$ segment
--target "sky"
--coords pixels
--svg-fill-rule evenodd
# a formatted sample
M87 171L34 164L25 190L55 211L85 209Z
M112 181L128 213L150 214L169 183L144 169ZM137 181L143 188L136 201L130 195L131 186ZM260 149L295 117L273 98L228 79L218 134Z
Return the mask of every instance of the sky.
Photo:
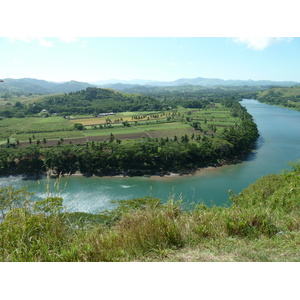
M78 1L54 0L41 2L37 0L11 0L1 3L2 14L0 20L0 78L35 78L58 82L73 80L93 83L102 80L118 79L123 80L142 79L146 80L171 81L182 78L194 78L198 77L223 79L291 81L300 82L300 40L298 18L297 1L293 0L274 2L270 5L269 1L258 0L244 1L242 6L240 0L213 0L207 1L187 0L183 1L153 0L151 2L134 0L113 0L102 2L92 0Z
M300 82L300 40L300 35L298 1L294 0L277 1L257 0L211 0L207 1L191 0L180 1L168 0L112 0L108 1L88 0L83 1L53 0L10 0L1 2L0 35L0 78L21 78L28 77L59 82L71 80L90 82L115 78L124 80L139 79L172 81L176 79L202 77L206 78L268 80L290 80ZM151 265L130 264L131 273L126 265L120 270L120 265L101 265L101 273L98 269L95 277L90 263L88 271L85 265L76 266L70 272L61 266L48 265L31 265L32 273L28 276L28 267L1 265L4 270L1 280L9 293L20 293L19 298L24 296L24 290L33 299L40 299L40 294L46 290L56 298L58 290L49 290L49 282L55 278L53 286L59 288L59 293L73 299L80 299L97 294L101 283L101 295L106 294L111 298L118 290L120 298L127 295L132 299L139 299L145 289L152 299L158 295L156 289L149 290L149 283L158 288L161 297L174 299L193 298L199 294L199 282L201 282L201 294L223 298L240 299L242 291L247 290L248 300L256 297L258 293L269 298L291 298L298 293L294 274L297 269L286 265L268 265L271 271L264 266L247 264L235 265L202 265L199 273L199 263L189 264L188 270L185 264L175 265L171 272L156 264L151 271ZM260 280L256 280L254 288L249 291L249 282L261 274ZM181 272L180 285L172 289ZM118 285L120 289L115 289L116 275ZM76 284L76 289L65 288ZM231 288L234 277L235 289ZM275 283L276 289L268 288ZM16 280L20 289L15 289ZM31 289L34 278L35 289ZM136 288L132 290L132 279ZM217 281L219 289L214 289Z
M142 79L149 80L170 81L182 78L194 78L198 77L227 79L256 80L295 81L300 82L300 38L265 38L241 37L237 38L221 37L62 37L58 38L46 37L21 37L0 37L0 78L37 78L56 82L74 80L88 82L95 82L99 80L119 79L123 80Z

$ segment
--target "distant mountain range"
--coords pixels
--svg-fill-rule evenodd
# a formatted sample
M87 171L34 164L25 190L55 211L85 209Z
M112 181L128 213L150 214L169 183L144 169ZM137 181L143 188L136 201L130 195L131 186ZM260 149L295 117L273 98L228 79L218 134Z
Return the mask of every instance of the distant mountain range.
M88 87L96 87L88 83L75 81L63 82L54 82L36 79L29 78L15 79L5 78L3 83L0 84L0 91L13 91L17 92L17 91L29 93L40 94L64 93L72 92L85 89Z
M22 92L38 94L67 93L86 89L88 87L92 87L113 88L117 90L124 91L131 88L139 86L152 87L160 87L167 86L172 87L179 86L186 86L190 85L208 87L227 86L225 87L234 86L275 86L288 87L298 85L300 85L300 82L288 81L277 81L261 80L257 81L253 80L232 80L214 79L198 77L190 79L184 78L173 81L167 81L135 80L120 80L116 79L99 81L91 83L75 81L61 82L55 82L30 78L14 79L6 78L0 85L0 92L7 91Z
M183 78L172 81L164 81L142 80L121 80L115 79L98 81L93 84L100 85L108 85L121 83L122 84L140 85L159 86L179 86L192 85L208 87L225 86L241 86L245 85L250 86L268 86L272 85L281 86L285 86L283 87L289 86L300 85L300 82L288 81L281 81L259 80L258 81L252 80L226 80L215 78L206 78L199 77L195 78Z

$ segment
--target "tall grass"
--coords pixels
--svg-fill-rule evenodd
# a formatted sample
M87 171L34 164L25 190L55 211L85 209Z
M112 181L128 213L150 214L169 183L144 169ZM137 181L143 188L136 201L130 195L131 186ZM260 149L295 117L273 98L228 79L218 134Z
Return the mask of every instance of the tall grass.
M289 244L292 260L300 259L295 247L300 241L299 229L300 225L300 173L298 168L290 172L277 175L272 174L262 178L238 195L231 194L232 205L228 207L209 207L203 204L197 205L191 210L182 210L182 201L171 199L163 205L159 199L148 197L126 201L119 201L117 207L111 211L105 211L97 215L93 215L77 213L73 214L64 211L61 198L49 194L46 199L35 203L27 200L28 195L23 191L26 201L19 201L17 205L11 206L3 218L0 227L1 236L0 247L0 260L5 261L157 261L165 260L187 249L211 249L221 257L234 249L240 253L237 259L264 260L276 259L280 260L281 256L274 257L275 248L278 253L289 253ZM264 252L257 255L253 254L260 248L264 248ZM2 193L0 198L3 205L6 193ZM246 244L252 249L250 255L246 249Z

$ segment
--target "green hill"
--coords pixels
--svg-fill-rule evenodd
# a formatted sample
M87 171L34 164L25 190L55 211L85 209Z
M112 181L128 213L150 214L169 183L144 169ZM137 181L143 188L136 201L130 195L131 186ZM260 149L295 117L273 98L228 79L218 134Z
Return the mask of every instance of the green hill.
M160 101L150 97L133 94L125 94L111 89L95 88L88 87L87 89L76 92L71 92L67 94L60 94L48 96L31 106L31 110L36 110L45 109L52 113L67 114L95 114L112 112L135 111L142 111L161 110L163 106Z
M8 92L14 94L20 94L27 93L40 94L65 93L77 91L82 90L88 87L94 87L96 86L83 82L74 81L64 82L54 82L43 80L36 79L32 78L26 78L16 79L6 78L0 86L0 92Z
M274 105L278 105L298 110L300 109L300 86L295 86L293 87L276 87L263 91L258 94L257 99L262 102Z

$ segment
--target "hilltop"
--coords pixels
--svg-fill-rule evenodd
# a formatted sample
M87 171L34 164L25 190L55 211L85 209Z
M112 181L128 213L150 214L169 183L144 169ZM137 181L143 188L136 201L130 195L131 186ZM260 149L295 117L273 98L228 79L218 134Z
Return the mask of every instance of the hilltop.
M87 89L75 92L47 96L35 104L34 110L39 106L39 109L45 109L56 113L73 114L93 114L128 111L149 110L159 110L163 108L162 103L157 99L136 94L125 94L112 89L89 87Z
M294 86L292 87L274 87L270 89L263 91L262 91L257 95L257 99L262 102L274 105L278 105L298 110L300 109L300 86Z
M74 80L66 82L53 82L49 81L30 78L14 79L6 78L0 86L0 92L19 93L47 94L60 93L65 93L77 91L85 89L88 87L94 87L96 86L85 82L74 81Z
M279 86L288 87L300 84L299 82L290 81L248 80L226 80L215 78L205 78L200 77L196 78L183 78L172 81L135 80L120 80L116 79L112 80L104 80L91 83L76 81L60 82L56 82L30 78L13 79L9 78L4 79L4 83L0 83L0 92L17 93L51 94L56 93L66 93L79 91L91 87L113 88L122 91L126 89L140 88L167 87L171 87L194 86L210 88L215 87L255 87L268 88L272 86Z
M300 83L292 81L282 81L260 80L225 80L217 78L208 78L199 77L195 78L182 78L172 81L164 81L142 80L117 80L119 79L98 81L94 84L101 85L109 85L121 83L121 84L134 85L161 86L178 86L193 85L206 87L227 86L275 86L292 86Z

